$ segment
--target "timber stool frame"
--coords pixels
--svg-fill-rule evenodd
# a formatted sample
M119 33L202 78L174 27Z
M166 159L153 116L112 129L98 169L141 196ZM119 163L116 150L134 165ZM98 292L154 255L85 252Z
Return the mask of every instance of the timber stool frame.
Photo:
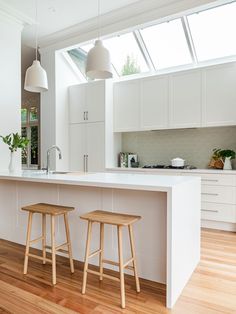
M26 275L28 270L28 261L29 257L35 258L43 261L43 265L47 262L52 263L52 284L55 285L56 283L56 252L60 252L68 254L70 261L70 265L71 273L74 273L74 265L72 257L72 252L70 236L69 229L68 216L68 212L69 212L75 209L72 207L68 207L50 204L43 203L39 203L31 205L22 207L22 210L29 212L27 233L25 254L24 265L24 275ZM59 216L64 215L64 219L66 238L66 242L60 245L56 246L55 241L55 216ZM33 214L42 214L42 236L32 240L30 239L31 235ZM46 246L46 215L51 215L51 246ZM29 253L31 243L32 244L37 242L42 240L42 257L34 254ZM50 259L46 257L46 249L50 250L52 258ZM64 250L63 247L67 247L68 250Z
M87 274L90 273L99 276L100 281L102 281L103 277L114 280L120 282L120 287L121 307L125 309L125 293L124 270L126 268L132 270L134 273L136 285L136 291L140 293L140 287L139 280L137 272L137 267L135 251L134 242L133 230L132 226L134 222L138 221L142 217L138 216L123 214L110 212L99 210L97 210L80 216L80 218L88 221L87 239L86 246L82 290L82 294L85 294L86 290L87 278ZM104 224L108 224L112 225L117 226L118 242L118 250L119 262L115 262L110 260L104 259ZM123 227L128 227L129 233L131 252L132 257L128 261L124 262L123 259L122 231L122 230ZM100 224L100 248L92 253L90 253L90 246L92 230L92 224L95 222ZM120 278L103 273L103 264L108 264L120 267L119 268ZM88 269L88 259L95 256L99 254L99 271L100 272ZM133 264L132 266L128 265L131 263Z

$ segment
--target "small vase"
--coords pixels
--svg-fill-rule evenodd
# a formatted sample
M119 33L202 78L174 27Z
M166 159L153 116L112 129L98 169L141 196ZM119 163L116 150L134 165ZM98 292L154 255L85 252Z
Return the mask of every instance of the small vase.
M224 165L223 170L232 170L231 157L225 157Z
M10 160L8 168L10 173L14 172L15 170L15 152L11 152L10 155Z

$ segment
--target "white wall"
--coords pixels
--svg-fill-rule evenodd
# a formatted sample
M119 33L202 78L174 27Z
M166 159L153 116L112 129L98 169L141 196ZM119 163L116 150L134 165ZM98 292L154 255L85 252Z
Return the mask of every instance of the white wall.
M51 165L52 169L63 170L68 170L69 166L68 156L69 152L68 141L69 143L68 134L68 86L78 83L79 80L60 52L56 53L52 51L41 54L41 64L47 70L49 88L47 92L41 93L41 166L46 167L46 155L47 149L53 145L58 145L62 151L62 160L59 161L54 152L51 157Z
M22 25L12 21L1 15L0 11L0 87L0 135L5 135L14 132L21 132L21 117L20 113L21 101L21 35ZM0 141L0 170L7 170L9 162L9 150L7 146ZM21 163L20 152L17 153L17 168L21 168Z

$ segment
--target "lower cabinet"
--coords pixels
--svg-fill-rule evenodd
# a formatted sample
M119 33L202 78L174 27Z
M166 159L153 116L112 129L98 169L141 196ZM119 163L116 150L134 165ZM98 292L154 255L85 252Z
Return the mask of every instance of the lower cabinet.
M81 171L85 172L104 171L105 167L105 127L104 122L98 122L94 123L86 123L70 124L70 142L69 140L70 149L69 147L70 153L69 152L70 159L70 171Z

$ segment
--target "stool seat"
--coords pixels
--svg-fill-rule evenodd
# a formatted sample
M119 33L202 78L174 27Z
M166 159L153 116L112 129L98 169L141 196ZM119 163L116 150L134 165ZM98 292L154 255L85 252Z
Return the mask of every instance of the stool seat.
M132 215L116 213L99 210L95 210L95 211L90 212L80 216L80 218L86 220L94 222L109 224L114 225L123 226L127 226L132 224L142 218L141 217L141 216Z
M27 211L34 213L38 213L52 215L54 216L61 215L68 213L70 211L74 210L74 208L72 207L63 206L51 204L42 203L38 203L36 204L31 205L23 207L22 206L22 210Z

